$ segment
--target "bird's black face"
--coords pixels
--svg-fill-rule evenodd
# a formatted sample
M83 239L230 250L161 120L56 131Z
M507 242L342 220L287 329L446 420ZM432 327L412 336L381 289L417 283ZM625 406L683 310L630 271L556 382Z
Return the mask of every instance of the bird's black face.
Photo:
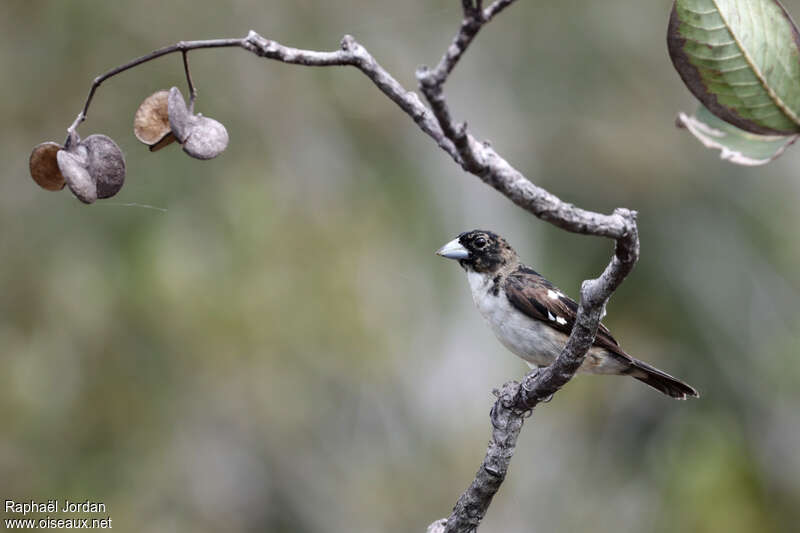
M512 262L516 257L516 253L504 239L495 233L484 230L475 230L463 233L440 249L437 254L447 258L458 260L463 268L482 273L492 273Z

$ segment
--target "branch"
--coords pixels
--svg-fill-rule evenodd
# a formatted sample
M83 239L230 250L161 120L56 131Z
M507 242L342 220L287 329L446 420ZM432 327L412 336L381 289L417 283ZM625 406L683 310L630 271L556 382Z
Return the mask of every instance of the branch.
M443 88L447 79L470 44L482 27L501 11L512 4L515 0L497 0L485 10L468 0L463 0L464 17L457 35L435 69L420 68L417 73L420 88L430 104L443 132L456 148L463 168L493 187L515 203L538 217L568 231L616 239L615 254L600 277L583 283L576 322L565 348L553 364L545 369L531 371L520 383L508 382L496 393L497 399L490 413L492 436L486 455L473 481L457 502L450 516L429 526L429 533L471 532L476 530L505 477L525 418L538 403L548 400L575 375L592 344L607 301L633 268L639 256L639 243L635 212L619 208L610 216L586 211L565 203L553 195L533 184L485 143L480 143L469 133L466 123L455 123L448 107Z
M571 232L610 238L616 241L614 256L600 277L583 283L576 322L566 346L553 365L545 369L531 372L521 382L508 382L496 393L497 399L491 411L492 437L484 460L469 488L462 494L448 519L435 522L428 529L432 532L471 532L477 528L506 475L524 419L537 404L548 400L573 377L592 344L607 301L633 268L640 254L635 211L617 209L611 216L584 210L567 203L529 181L486 143L479 142L469 133L466 125L452 120L443 91L446 80L480 28L516 0L498 0L483 10L480 1L463 0L465 17L458 34L434 70L421 68L417 74L421 90L431 105L429 110L414 93L407 91L351 36L345 36L338 52L320 52L290 48L250 32L244 47L260 56L288 63L310 66L350 65L356 67L405 112L463 168L493 187L516 204L539 218Z
M460 165L465 165L453 139L446 135L440 121L428 107L424 105L416 93L407 90L382 67L367 50L350 35L343 36L340 50L330 51L304 50L285 46L251 31L243 41L242 47L260 56L286 63L314 67L337 66L352 66L357 68L373 82L380 90L414 120L417 125ZM483 163L481 168L491 168L491 172L478 176L522 208L543 219L569 231L617 239L622 238L627 232L627 224L622 216L600 214L574 207L532 183L491 148L478 142L464 130L464 134L468 139L473 154L479 154ZM486 9L483 13L498 13L500 8L494 4L510 5L515 0L499 0Z
M252 30L244 40L243 47L257 55L285 63L316 67L329 66L354 66L364 73L379 89L413 119L415 123L455 160L459 162L459 157L453 144L444 134L437 120L415 92L407 90L379 64L369 52L350 35L345 35L341 41L340 50L327 52L297 49L285 46L275 41L266 39Z
M87 117L89 108L95 93L102 83L108 79L137 66L169 54L182 51L185 72L193 102L196 95L189 70L187 56L189 50L208 48L235 47L243 46L243 39L212 39L214 40L182 41L159 49L114 68L96 77L93 81L82 110L67 131L72 133Z
M181 52L192 101L196 94L186 58L188 50L219 47L240 47L259 56L285 63L312 67L354 66L368 78L466 171L475 175L519 206L537 217L570 232L615 239L615 250L610 262L598 279L583 281L576 322L565 348L550 367L532 371L519 383L512 380L493 392L498 397L491 410L492 436L486 455L473 481L457 502L449 518L432 523L427 530L431 533L472 532L477 528L506 475L524 420L536 405L547 401L575 375L592 343L608 299L632 270L639 256L639 243L635 211L617 209L610 216L577 208L534 184L497 153L488 143L480 142L471 135L465 123L453 121L443 90L449 76L482 27L516 0L496 0L484 9L482 0L462 0L464 17L456 36L435 68L420 68L417 73L420 89L430 104L430 108L423 103L415 92L407 90L379 64L369 52L351 36L345 35L337 51L317 51L292 48L267 39L252 31L245 38L182 42L162 48L109 71L94 79L83 109L67 131L72 132L85 119L94 94L103 81L138 65L168 54Z

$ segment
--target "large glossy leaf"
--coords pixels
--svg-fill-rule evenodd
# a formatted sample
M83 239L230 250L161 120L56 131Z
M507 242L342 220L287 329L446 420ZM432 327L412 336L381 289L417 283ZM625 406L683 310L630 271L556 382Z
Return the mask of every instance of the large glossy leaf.
M701 105L692 117L681 112L678 117L678 125L687 129L707 147L721 150L720 157L733 163L750 166L761 165L768 163L782 154L786 148L797 140L798 135L784 136L775 136L759 135L744 131L718 118Z
M673 63L687 86L714 115L749 132L761 134L792 134L800 131L800 36L792 20L777 0L675 0L668 29L668 46Z

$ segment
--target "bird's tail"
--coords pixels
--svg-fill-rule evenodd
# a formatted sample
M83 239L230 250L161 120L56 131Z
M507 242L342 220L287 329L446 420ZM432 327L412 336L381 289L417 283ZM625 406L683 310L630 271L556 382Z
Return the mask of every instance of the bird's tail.
M677 379L670 375L637 359L633 359L631 367L627 374L648 385L673 398L684 400L690 397L699 397L699 393L692 387L686 383Z

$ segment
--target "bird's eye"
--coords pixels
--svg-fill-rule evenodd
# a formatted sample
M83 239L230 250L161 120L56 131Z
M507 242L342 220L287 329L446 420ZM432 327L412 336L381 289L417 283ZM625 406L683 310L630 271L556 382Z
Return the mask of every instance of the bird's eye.
M474 241L474 245L477 249L481 249L485 247L487 243L486 239L482 237L479 237Z

